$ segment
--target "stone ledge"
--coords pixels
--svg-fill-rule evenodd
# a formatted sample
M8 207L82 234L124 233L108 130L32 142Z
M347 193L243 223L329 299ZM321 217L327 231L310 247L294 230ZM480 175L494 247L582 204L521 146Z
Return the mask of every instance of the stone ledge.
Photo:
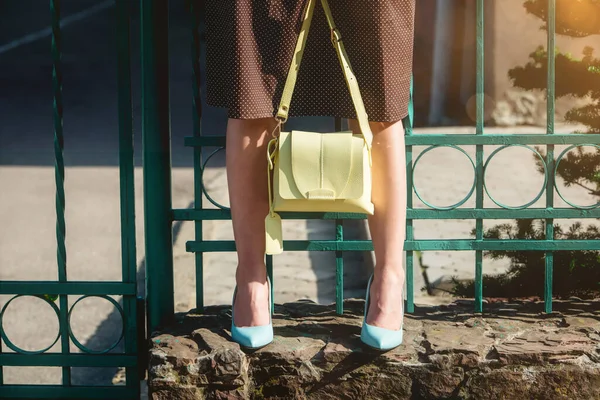
M600 399L600 301L572 301L555 303L556 312L550 315L542 314L542 303L520 302L486 304L486 315L474 315L472 301L459 301L447 306L417 307L415 313L406 316L404 345L384 354L365 348L359 338L364 301L351 299L344 302L345 315L335 315L335 307L300 301L276 306L273 322L276 336L273 343L256 351L244 351L229 338L230 315L228 306L209 307L204 314L189 313L180 315L177 323L153 335L149 352L149 398L156 400L177 399L379 399Z

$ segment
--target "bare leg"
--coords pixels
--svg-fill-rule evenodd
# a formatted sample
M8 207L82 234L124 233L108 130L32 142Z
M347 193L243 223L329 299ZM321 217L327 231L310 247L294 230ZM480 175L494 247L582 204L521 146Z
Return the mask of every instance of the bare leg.
M405 237L406 213L406 172L404 131L401 120L396 122L371 122L370 126L374 136L372 152L373 162L372 172L373 176L372 197L375 208L375 214L369 217L369 227L373 242L376 261L375 273L370 292L370 305L367 316L367 324L389 329L400 329L403 313L403 290L405 279L405 272L403 266L403 248ZM354 132L359 132L357 120L350 120L350 126Z
M265 237L264 220L268 212L267 163L266 148L276 121L272 118L246 120L236 119L228 119L226 138L226 160L229 194L234 234L238 258L238 267L236 273L236 279L238 290L234 306L235 324L238 327L265 325L269 323L268 290L264 260L265 248Z

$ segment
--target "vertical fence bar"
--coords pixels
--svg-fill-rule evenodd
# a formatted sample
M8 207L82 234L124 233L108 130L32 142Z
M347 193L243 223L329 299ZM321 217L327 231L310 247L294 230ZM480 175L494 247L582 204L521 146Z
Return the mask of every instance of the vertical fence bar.
M141 0L142 76L142 119L144 186L144 209L145 231L148 335L159 326L172 321L174 314L174 299L172 230L170 109L169 92L168 21L168 0Z
M410 313L414 313L414 250L406 251L406 295L406 312ZM413 182L412 178L413 170L412 145L406 147L405 161L407 172L407 184L406 188L407 194L407 210L413 208ZM411 79L408 116L404 119L403 124L406 136L410 136L413 134L414 112L413 89L414 91L414 75ZM410 241L414 241L414 231L413 220L406 218L406 240Z
M334 131L341 131L342 129L342 119L339 117L334 117Z
M555 43L556 21L556 0L548 0L547 35L547 128L546 134L554 134L555 98ZM552 313L553 262L553 251L545 251L545 283L544 290L545 312ZM554 203L554 174L550 173L547 181L546 194L546 208L551 209ZM548 171L554 171L554 145L547 145L547 157L546 159ZM546 218L546 240L554 241L554 233L553 218Z
M343 252L339 250L335 250L336 264L336 312L339 316L343 314L344 287L344 279L343 281L344 271ZM338 219L335 221L336 231L336 242L340 242L344 240L343 227L343 220Z
M267 255L266 258L266 264L267 274L271 283L270 287L271 305L271 313L274 313L274 306L275 302L274 297L274 290L273 269L273 256L271 255Z
M131 74L130 31L131 3L127 0L116 0L117 68L118 99L119 144L120 194L121 226L122 282L131 283L137 283L136 257L135 209L134 176L134 142L132 120ZM126 354L135 354L138 350L138 328L142 329L137 323L137 301L136 296L123 296L123 302L125 313L125 329L124 344ZM136 394L139 389L139 367L126 367L126 382L127 386L136 388Z
M62 42L60 24L60 13L61 5L60 0L50 0L52 34L51 47L52 59L53 103L54 141L56 195L55 199L56 215L57 262L58 270L58 281L67 282L67 261L65 240L66 236L64 180L65 176L63 153L64 149L62 82L61 48ZM70 352L70 347L68 331L68 296L61 293L59 297L60 312L61 352L64 356ZM69 366L62 366L62 386L71 386L71 371Z
M137 342L138 374L138 378L144 379L145 377L148 366L148 355L147 351L148 349L146 331L146 303L144 297L138 296L135 303L137 320ZM128 375L125 379L129 379Z
M476 134L481 136L484 132L484 70L485 66L484 41L484 0L477 0L476 10L477 18L476 28L477 32L476 57ZM480 313L483 311L483 257L482 250L476 250L475 269L475 312ZM480 209L483 208L483 145L476 145L476 208ZM476 240L483 240L483 220L480 218L476 218Z
M66 235L65 210L65 202L64 183L65 175L63 155L64 147L63 118L62 82L61 49L62 41L60 27L60 0L51 0L52 26L52 41L51 48L53 64L52 68L53 90L53 111L54 133L55 174L56 192L56 214L57 218L56 227L57 251L57 257L59 280L63 282L67 280L65 239Z
M344 297L343 286L344 263L343 262L343 251L335 251L336 263L336 313L342 316L343 312L343 301ZM335 241L343 241L343 221L339 219L335 221L336 233ZM342 130L342 119L339 117L334 117L334 131L338 132Z
M200 92L201 84L200 57L200 45L199 26L200 6L198 0L189 0L190 5L191 23L191 30L192 83L193 121L193 136L198 137L202 135L201 128L202 108ZM202 165L202 148L197 146L193 148L194 158L194 209L201 210L203 206L203 182L200 178ZM197 252L194 254L195 260L196 286L196 307L199 311L203 311L204 305L203 266L203 252ZM203 241L203 220L194 220L195 236L195 241Z

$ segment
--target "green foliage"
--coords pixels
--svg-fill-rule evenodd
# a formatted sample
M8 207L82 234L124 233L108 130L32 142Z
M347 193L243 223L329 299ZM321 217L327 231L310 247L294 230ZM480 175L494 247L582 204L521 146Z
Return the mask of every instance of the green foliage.
M490 251L484 252L484 256L495 260L507 257L511 260L511 265L505 274L494 276L484 276L483 285L483 292L486 297L506 297L510 298L535 296L542 297L544 292L545 253L541 251L524 251L509 250L505 251ZM592 297L600 293L600 252L594 251L555 251L554 256L554 277L553 294L557 296L566 296L575 295L583 297ZM516 225L506 224L497 225L484 232L484 238L488 240L499 239L545 240L545 220L522 219L516 221ZM591 224L585 227L580 223L575 223L568 230L564 230L560 225L555 224L554 240L585 240L600 238L600 229L596 226ZM454 280L454 291L457 296L472 297L474 292L474 281L461 282ZM475 236L475 229L470 233Z
M590 97L591 104L569 111L564 118L569 122L579 123L589 127L589 133L600 133L600 59L594 57L594 49L590 47L585 47L582 59L576 59L571 55L557 51L555 60L556 66L556 97L572 96L579 98ZM600 35L600 0L556 0L556 34L572 37L584 37L592 35ZM547 53L542 46L530 54L530 61L524 66L519 66L509 71L509 75L516 87L530 90L535 89L545 90L547 82L546 74L548 62ZM548 5L548 0L526 0L524 6L527 12L544 21L542 29L547 31Z
M600 0L556 0L556 33L560 35L575 37L584 37L597 34L600 34ZM524 4L527 13L531 14L544 21L544 25L540 28L547 31L548 4L548 0L526 0Z
M568 96L579 98L590 98L590 104L570 110L565 116L565 121L586 125L589 133L600 133L600 59L594 57L594 50L590 47L585 47L583 54L583 58L579 60L575 59L569 54L562 53L558 51L555 58L556 72L555 93L557 98ZM548 59L546 50L540 46L530 56L530 61L524 66L515 67L509 71L509 76L515 86L528 90L538 89L545 90L547 85L547 73Z
M585 47L581 60L556 50L556 97L589 98L589 104L568 111L565 116L566 121L584 125L588 129L583 133L600 134L600 59L594 57L594 48ZM511 266L505 274L483 277L483 292L486 297L513 297L544 296L545 253L541 251L484 251L484 256L496 259L507 257L511 260ZM600 251L556 251L554 255L553 294L557 296L577 295L586 297L600 294ZM574 37L581 37L600 34L600 0L556 0L556 34ZM561 178L566 186L578 185L600 200L600 150L589 152L578 146L561 159L556 175ZM548 54L542 46L530 54L530 60L525 66L517 66L508 72L514 86L529 90L546 90L547 80ZM524 239L545 240L545 220L521 219L514 224L500 224L483 233L486 239ZM584 228L581 223L574 223L566 230L555 224L555 239L587 240L600 239L600 228L591 224ZM524 4L526 11L545 22L541 29L547 30L548 0L526 0ZM455 280L455 294L459 296L472 297L474 292L474 282L460 282ZM543 173L544 169L540 160L534 156L538 172ZM541 147L535 147L547 161L547 155Z

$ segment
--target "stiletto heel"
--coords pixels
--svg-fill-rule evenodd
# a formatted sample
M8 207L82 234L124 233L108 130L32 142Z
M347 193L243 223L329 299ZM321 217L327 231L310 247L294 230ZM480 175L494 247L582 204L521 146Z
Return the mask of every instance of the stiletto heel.
M370 288L373 278L373 274L369 279L366 293L366 297L364 313L364 318L361 331L361 341L372 348L379 350L389 350L401 345L403 338L403 320L399 330L395 330L387 329L367 324L367 315L369 307Z
M233 312L237 290L237 284L234 290L232 305L231 330L231 336L233 340L241 345L241 346L252 349L263 347L273 341L273 331L271 315L271 286L269 278L267 277L269 296L269 324L260 326L240 327L235 326L234 319L234 310Z

